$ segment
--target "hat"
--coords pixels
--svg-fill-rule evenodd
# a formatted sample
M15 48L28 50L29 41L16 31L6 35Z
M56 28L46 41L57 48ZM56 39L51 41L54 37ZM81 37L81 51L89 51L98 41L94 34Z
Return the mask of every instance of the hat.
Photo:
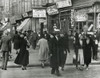
M57 34L61 33L60 32L60 29L54 29L54 33Z

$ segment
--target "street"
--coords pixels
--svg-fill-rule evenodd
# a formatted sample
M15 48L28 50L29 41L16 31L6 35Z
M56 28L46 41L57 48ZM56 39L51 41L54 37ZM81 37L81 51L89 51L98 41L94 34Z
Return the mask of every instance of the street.
M52 69L48 66L44 67L46 68L41 68L40 63L38 60L38 52L39 51L30 49L30 57L29 59L30 63L27 68L27 70L22 70L20 66L15 64L14 65L14 60L16 56L16 54L14 50L12 53L12 58L8 63L8 69L6 70L1 70L0 68L0 78L54 78L58 77L55 75L51 75L51 71L50 70ZM91 66L90 64L89 70L85 70L81 71L76 69L74 65L72 63L72 59L73 51L72 49L70 55L69 53L66 61L65 70L63 71L60 70L61 76L60 78L100 78L100 73L99 75L100 70L100 66L99 63L92 62ZM0 62L0 67L1 65L1 60Z

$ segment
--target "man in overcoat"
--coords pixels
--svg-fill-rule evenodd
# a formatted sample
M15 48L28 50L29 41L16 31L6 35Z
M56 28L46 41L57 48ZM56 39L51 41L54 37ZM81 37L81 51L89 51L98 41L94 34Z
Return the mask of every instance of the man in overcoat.
M4 33L1 39L1 45L2 57L2 68L3 70L7 70L7 65L9 54L10 49L11 45L10 44L11 38L8 34L8 32L4 32Z
M38 39L38 35L35 30L32 35L31 42L33 49L37 48L36 47L36 44Z
M51 55L50 61L50 65L52 69L51 72L51 74L55 74L56 71L56 75L59 76L60 76L59 69L59 60L60 62L59 58L60 54L59 53L59 42L58 44L59 40L57 34L54 33L50 35L49 47L50 51L50 57Z
M68 51L70 54L69 46L68 41L69 43L68 34L67 33L63 34L65 33L60 33L59 43L59 47L60 59L59 57L60 61L60 64L62 72L64 70L64 66L66 62L67 54Z
M76 57L76 68L78 68L78 57L79 45L80 45L79 42L79 35L77 31L75 33L73 45L74 45L74 50Z

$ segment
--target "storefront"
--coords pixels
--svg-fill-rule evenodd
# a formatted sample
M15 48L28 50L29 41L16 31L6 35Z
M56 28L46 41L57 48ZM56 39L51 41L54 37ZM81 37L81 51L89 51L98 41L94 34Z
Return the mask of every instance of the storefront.
M41 28L41 23L43 26L43 28L47 28L47 19L46 12L45 8L34 8L32 11L32 30L35 31L39 32Z
M88 27L89 31L93 31L92 32L96 30L100 27L99 25L100 23L99 22L100 18L99 20L100 15L99 17L100 9L100 1L98 1L98 2L94 0L95 1L88 0L90 1L85 1L80 3L87 3L85 4L76 3L75 2L73 7L74 11L74 16L73 14L75 22L74 24L74 28L78 30L80 32L84 31L83 30L83 27L86 26ZM78 7L76 7L77 4L80 6ZM93 25L93 27L90 26Z
M65 1L60 1L55 3L54 5L47 7L47 13L48 17L47 15L48 19L48 28L49 32L52 32L53 30L53 26L55 26L56 25L58 30L59 28L61 32L69 32L69 31L71 27L70 28L71 24L71 7L72 5L71 0L67 0Z
M84 9L79 9L74 11L74 16L75 22L74 26L75 24L75 30L78 30L78 32L82 32L83 31L83 27L87 24L88 17L87 12L88 12L87 8L82 8Z
M48 30L49 32L53 32L53 27L55 26L59 29L60 29L59 16L59 12L56 5L54 3L54 5L47 7L47 18Z

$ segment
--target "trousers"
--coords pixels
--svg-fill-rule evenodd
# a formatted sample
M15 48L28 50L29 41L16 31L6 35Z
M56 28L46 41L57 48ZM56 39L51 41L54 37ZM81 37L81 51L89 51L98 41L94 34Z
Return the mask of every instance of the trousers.
M9 56L9 52L5 51L3 51L2 56L2 69L7 69L7 65Z

